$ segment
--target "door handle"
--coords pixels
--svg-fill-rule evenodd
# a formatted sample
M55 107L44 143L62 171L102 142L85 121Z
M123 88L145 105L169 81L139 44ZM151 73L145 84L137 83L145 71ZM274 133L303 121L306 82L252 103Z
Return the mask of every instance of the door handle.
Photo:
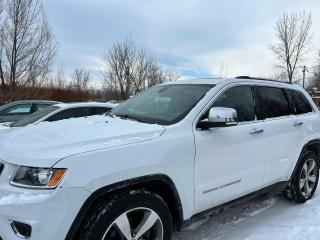
M259 129L253 128L255 129L252 129L249 133L252 135L260 134L264 132L264 129Z
M298 127L303 125L303 122L296 122L292 125L295 127Z

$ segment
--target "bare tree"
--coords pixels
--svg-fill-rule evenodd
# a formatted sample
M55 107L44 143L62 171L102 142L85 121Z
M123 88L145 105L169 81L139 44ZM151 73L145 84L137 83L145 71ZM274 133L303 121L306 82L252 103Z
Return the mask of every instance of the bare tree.
M311 70L312 77L311 75L308 86L309 90L313 89L315 86L319 91L320 89L320 50L316 59L316 64L313 68L309 69Z
M88 86L90 79L90 74L87 70L86 72L84 69L75 68L73 73L72 76L72 83L71 83L73 88L79 92L85 92L88 90Z
M56 70L55 75L52 81L53 82L53 86L56 88L58 88L62 89L67 87L67 81L65 77L65 73L63 68L61 67L60 67Z
M127 40L115 43L111 49L104 55L105 66L102 72L102 77L105 82L108 92L111 92L116 95L120 95L120 99L126 99L135 94L151 86L167 81L177 79L177 75L173 73L163 71L158 63L147 54L144 48L138 46L131 40Z
M309 13L303 12L298 14L294 13L290 14L284 13L281 17L277 22L275 28L277 42L269 46L274 53L278 59L279 63L278 67L286 71L289 82L292 82L296 70L299 65L303 60L306 54L310 49L311 40L312 36L311 30L312 22L311 14Z
M22 86L35 86L38 81L43 81L47 75L49 71L56 53L57 43L51 29L48 25L42 3L38 0L5 0L4 15L4 22L2 25L2 40L1 45L3 49L0 56L0 76L2 84L8 83L11 89L14 89L17 85Z
M4 5L3 4L3 0L0 0L0 25L1 23L0 30L0 57L1 55L2 57L3 49L3 42L4 38L3 29L3 25L4 21L3 16L3 9ZM2 66L3 65L2 60L1 56L0 58L0 72L1 88L3 88L5 87L5 83L4 74Z

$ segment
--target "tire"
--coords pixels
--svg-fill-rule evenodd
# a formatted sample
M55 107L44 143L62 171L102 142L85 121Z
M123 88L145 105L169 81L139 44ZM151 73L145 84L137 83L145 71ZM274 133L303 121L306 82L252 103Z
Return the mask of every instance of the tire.
M316 154L313 152L306 152L303 156L298 164L296 171L291 180L288 186L284 191L284 196L288 199L297 203L304 203L308 200L312 198L316 190L318 184L319 176L319 161Z
M115 195L110 201L101 203L100 205L95 208L87 218L80 228L78 240L122 240L131 239L138 240L140 235L142 234L143 239L152 240L170 240L173 229L173 223L171 214L167 205L158 195L147 191L139 190L121 194Z

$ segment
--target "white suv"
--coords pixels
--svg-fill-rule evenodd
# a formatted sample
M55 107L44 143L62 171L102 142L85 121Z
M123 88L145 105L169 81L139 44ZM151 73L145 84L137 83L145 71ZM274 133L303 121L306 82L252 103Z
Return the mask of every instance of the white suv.
M109 115L63 121L18 129L1 137L0 144L1 173L0 178L0 236L5 240L25 238L35 240L60 240L65 239L88 240L169 240L173 230L179 230L183 221L200 212L240 198L273 190L283 191L286 197L300 204L312 197L317 187L319 172L320 136L319 111L305 91L298 86L278 82L241 77L237 79L204 79L170 82L149 89L130 99L111 111Z

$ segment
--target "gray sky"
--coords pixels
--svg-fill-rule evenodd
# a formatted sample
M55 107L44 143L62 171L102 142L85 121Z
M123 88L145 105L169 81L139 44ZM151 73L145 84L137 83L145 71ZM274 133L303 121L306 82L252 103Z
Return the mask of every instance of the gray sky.
M264 0L162 0L43 0L49 21L59 42L59 50L56 65L64 68L67 76L76 67L82 67L90 71L94 79L99 80L98 72L102 65L102 55L116 41L120 41L129 37L138 44L144 46L150 54L166 68L176 71L183 77L197 77L218 76L222 65L224 70L224 76L248 75L270 77L273 71L274 57L266 45L274 40L274 33L273 28L276 21L283 12L302 11L312 12L313 18L313 54L310 58L315 56L316 50L320 48L320 0Z

